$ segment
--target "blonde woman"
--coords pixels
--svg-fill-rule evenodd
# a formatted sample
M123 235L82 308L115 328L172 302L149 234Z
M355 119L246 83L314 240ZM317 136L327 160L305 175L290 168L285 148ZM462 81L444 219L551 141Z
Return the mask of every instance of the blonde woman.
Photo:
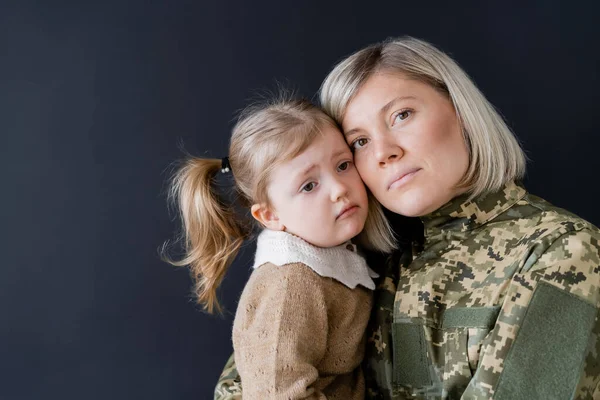
M352 154L336 124L319 109L306 101L287 99L249 108L234 127L228 158L222 160L194 158L181 167L173 180L172 193L181 211L188 256L174 265L188 265L197 283L196 290L199 301L210 313L217 307L216 290L243 240L249 238L251 224L234 214L219 196L215 187L215 175L222 172L233 174L236 189L251 215L263 229L258 236L253 271L240 299L233 327L233 343L239 372L245 383L244 398L261 400L276 399L333 398L364 399L364 378L360 366L364 353L365 331L370 312L375 275L350 240L361 234L360 240L365 246L378 251L391 251L393 247L392 233L377 202L371 201L354 165Z
M597 317L600 300L600 231L590 223L531 194L519 183L525 171L525 158L521 148L506 124L461 68L450 57L424 41L407 37L370 45L340 62L323 82L320 95L325 110L342 128L348 145L353 149L356 167L368 188L382 205L397 214L421 218L425 228L425 246L402 252L399 263L371 266L380 273L368 333L365 368L368 399L584 399L600 397L600 323ZM216 398L225 398L241 394L243 384L235 377L235 366L230 363L217 387Z

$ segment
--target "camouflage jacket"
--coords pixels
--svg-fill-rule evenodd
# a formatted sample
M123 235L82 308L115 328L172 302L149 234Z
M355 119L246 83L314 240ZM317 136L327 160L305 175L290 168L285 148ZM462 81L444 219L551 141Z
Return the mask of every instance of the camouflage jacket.
M526 192L522 187L511 183L499 192L468 201L466 196L457 197L434 213L423 218L425 237L424 249L403 253L398 261L386 263L375 294L374 307L367 333L368 338L365 365L368 399L584 399L600 397L600 324L598 320L600 301L600 231L591 224ZM231 359L214 392L217 399L240 398L241 389Z

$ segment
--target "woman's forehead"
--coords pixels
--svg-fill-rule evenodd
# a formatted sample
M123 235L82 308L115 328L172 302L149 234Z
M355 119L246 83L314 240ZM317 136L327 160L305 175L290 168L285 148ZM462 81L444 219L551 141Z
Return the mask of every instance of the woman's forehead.
M418 80L409 78L404 75L385 73L387 74L376 74L370 77L361 87L349 102L345 110L342 120L342 125L345 131L353 129L350 125L360 123L362 118L376 116L391 111L395 105L408 101L423 101L434 89L429 85Z

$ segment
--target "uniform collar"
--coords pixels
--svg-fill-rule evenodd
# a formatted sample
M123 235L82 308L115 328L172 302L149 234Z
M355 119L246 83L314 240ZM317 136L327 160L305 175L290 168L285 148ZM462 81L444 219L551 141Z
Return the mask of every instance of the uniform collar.
M257 268L268 262L278 266L293 263L302 263L321 276L335 279L353 290L358 284L374 291L375 287L373 279L379 275L368 267L364 258L358 254L356 246L349 241L341 245L329 248L323 248L315 246L294 235L285 232L266 229L257 237L257 248L253 268Z
M455 237L460 238L467 232L487 223L512 206L526 195L526 190L522 187L513 182L509 182L499 191L479 196L469 201L468 199L469 195L465 194L456 197L436 211L421 218L425 229L425 237L427 242L434 241L439 239Z

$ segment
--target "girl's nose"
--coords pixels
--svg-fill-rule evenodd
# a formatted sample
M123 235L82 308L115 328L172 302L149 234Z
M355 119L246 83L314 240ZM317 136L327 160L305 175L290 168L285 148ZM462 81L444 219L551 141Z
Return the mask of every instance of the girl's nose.
M344 183L339 179L334 179L333 182L331 192L331 200L332 202L336 202L343 198L347 196L348 192L348 188L346 184Z

